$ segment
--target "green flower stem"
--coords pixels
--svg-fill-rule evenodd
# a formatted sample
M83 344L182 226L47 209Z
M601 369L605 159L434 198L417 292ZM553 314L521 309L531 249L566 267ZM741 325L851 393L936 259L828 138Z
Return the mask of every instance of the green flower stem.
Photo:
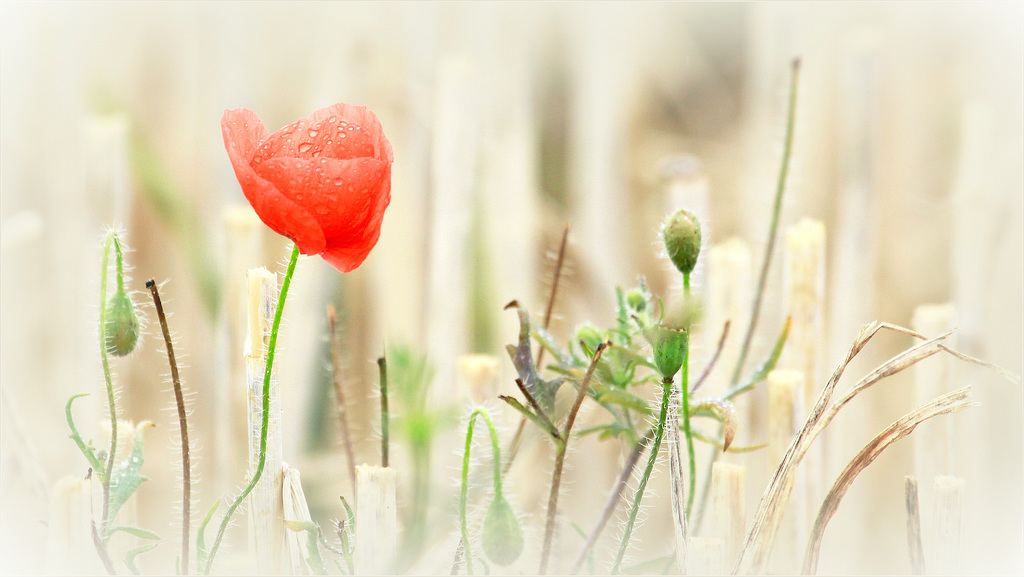
M116 233L112 228L106 235L102 254L100 294L99 333L101 360L105 381L111 429L110 434L110 445L106 467L103 473L103 504L100 530L104 537L107 533L109 517L110 493L110 486L117 445L117 417L115 396L107 349L106 329L107 283L110 247L113 242L119 255L117 259L119 288L122 288L122 261L121 250Z
M470 456L476 417L480 416L484 418L488 426L492 443L494 474L494 489L495 499L500 499L502 495L502 470L500 453L499 438L495 425L489 413L482 407L473 411L469 418L464 451L461 481L460 508L460 518L464 555L468 574L473 575L467 519L468 479Z
M688 373L689 341L690 332L688 327L683 337L684 348L682 365L680 371L680 382L682 397L681 409L684 434L686 439L689 469L689 486L687 500L686 513L687 523L689 521L694 502L696 483L696 473L695 454L691 429L690 418ZM690 274L683 274L684 282L684 299L690 299Z
M672 385L672 379L664 379L662 383L662 397L659 417L651 451L647 464L635 494L625 529L615 561L611 570L611 574L618 574L624 556L627 549L636 520L644 493L655 464L663 437L671 395Z
M202 571L203 575L208 575L212 567L216 555L231 517L244 500L254 488L260 479L265 468L267 447L267 436L269 420L270 386L273 364L275 357L277 338L283 314L284 306L299 255L299 248L294 244L287 270L282 283L268 345L262 395L262 416L259 455L257 467L248 485L229 507L222 520L205 566Z

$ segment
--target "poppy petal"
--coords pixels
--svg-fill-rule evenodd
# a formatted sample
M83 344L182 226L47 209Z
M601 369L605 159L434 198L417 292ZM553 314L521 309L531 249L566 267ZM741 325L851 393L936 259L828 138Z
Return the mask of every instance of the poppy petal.
M318 254L323 251L326 243L323 233L318 222L308 211L284 195L270 182L260 177L252 168L243 153L253 150L252 144L254 139L250 133L253 126L249 121L249 132L245 128L245 122L239 124L237 116L228 114L238 111L227 111L222 120L222 128L227 152L236 176L244 194L262 221L274 231L292 239L296 243L303 254Z

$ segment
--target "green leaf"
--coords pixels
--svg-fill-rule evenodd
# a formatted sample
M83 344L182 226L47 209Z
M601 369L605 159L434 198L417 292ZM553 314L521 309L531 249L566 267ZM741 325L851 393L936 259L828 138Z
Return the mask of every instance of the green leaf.
M545 381L540 375L533 358L530 340L531 329L528 310L514 301L507 306L517 307L520 323L519 341L517 346L508 345L506 349L525 387L536 400L544 412L550 414L554 407L555 396L564 379L558 378L551 381Z
M136 527L128 526L117 526L108 530L108 539L116 532L120 531L144 539L159 540L161 539L159 535L152 531Z
M71 432L69 436L76 444L89 463L101 484L104 483L105 468L98 458L91 444L86 444L80 435L74 423L71 410L73 403L76 399L90 395L88 393L82 393L70 397L65 407L66 419Z
M602 403L610 403L625 407L642 414L647 415L652 414L651 408L646 400L639 396L622 389L611 389L599 396L598 401Z
M125 557L125 564L129 569L133 575L140 575L140 572L135 564L135 558L144 553L151 551L157 547L158 543L154 543L141 546L127 551Z
M206 528L211 521L213 516L221 504L221 500L217 500L206 514L199 526L196 538L197 544L196 548L197 552L197 567L204 567L207 553L205 542L205 532Z
M791 326L791 318L787 317L784 327L776 341L772 351L768 358L764 360L760 366L758 366L744 382L735 386L726 393L724 399L731 399L738 395L750 390L758 383L766 379L768 375L775 367L783 350L789 334Z
M734 439L738 428L738 422L736 418L736 410L734 405L729 400L714 398L709 399L702 399L698 402L690 406L690 416L706 415L710 416L723 423L724 427L723 448L727 452Z
M756 451L767 447L768 443L753 444L755 445L740 446L730 445L726 452L733 453L744 453ZM716 440L709 435L696 429L692 429L691 433L694 438L712 445L720 449L724 448L722 442Z
M146 478L140 474L143 461L143 432L148 428L154 426L153 422L145 421L136 426L134 433L132 450L128 458L117 465L110 480L110 497L108 518L114 519L117 513Z
M516 398L508 396L500 395L499 398L507 403L513 408L519 412L540 428L550 435L557 435L559 432L551 430L547 423L531 411L522 405Z
M319 526L310 521L294 521L284 520L285 526L292 531L307 533L307 556L306 561L313 573L317 575L326 575L327 571L322 559L319 549L319 542L318 538L320 534Z

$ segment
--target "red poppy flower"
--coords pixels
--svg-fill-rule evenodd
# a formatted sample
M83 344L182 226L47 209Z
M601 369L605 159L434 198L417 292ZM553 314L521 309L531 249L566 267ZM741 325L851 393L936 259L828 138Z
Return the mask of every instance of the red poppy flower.
M222 118L222 130L225 146L237 178L246 197L264 223L275 231L293 240L302 254L319 254L341 272L351 271L360 265L377 242L384 212L390 200L392 149L375 114L364 107L339 102L270 134L254 111L243 108L226 110Z

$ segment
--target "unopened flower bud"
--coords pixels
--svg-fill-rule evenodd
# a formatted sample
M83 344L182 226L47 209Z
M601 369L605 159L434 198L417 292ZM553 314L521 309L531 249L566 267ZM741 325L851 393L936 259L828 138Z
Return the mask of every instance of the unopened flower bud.
M642 312L646 309L647 301L646 296L642 290L635 288L629 290L626 295L626 302L629 307L635 311Z
M661 325L657 325L646 331L645 335L652 346L655 363L664 380L672 379L681 368L684 354L686 350L686 339L685 329L675 329Z
M106 347L109 354L120 357L130 354L136 347L140 333L140 323L133 304L131 300L123 290L118 290L108 301L105 313L105 327L104 327Z
M696 216L684 209L680 209L667 220L662 231L663 239L668 255L677 269L685 275L691 274L695 266L701 249L701 231L699 222Z
M482 544L484 551L489 559L499 566L507 566L514 562L522 553L524 546L523 532L518 518L508 501L499 493L490 505L484 520L482 530Z
M580 325L576 330L575 337L577 342L582 342L588 350L592 352L596 350L599 345L604 341L604 337L598 329L592 325L588 324Z

